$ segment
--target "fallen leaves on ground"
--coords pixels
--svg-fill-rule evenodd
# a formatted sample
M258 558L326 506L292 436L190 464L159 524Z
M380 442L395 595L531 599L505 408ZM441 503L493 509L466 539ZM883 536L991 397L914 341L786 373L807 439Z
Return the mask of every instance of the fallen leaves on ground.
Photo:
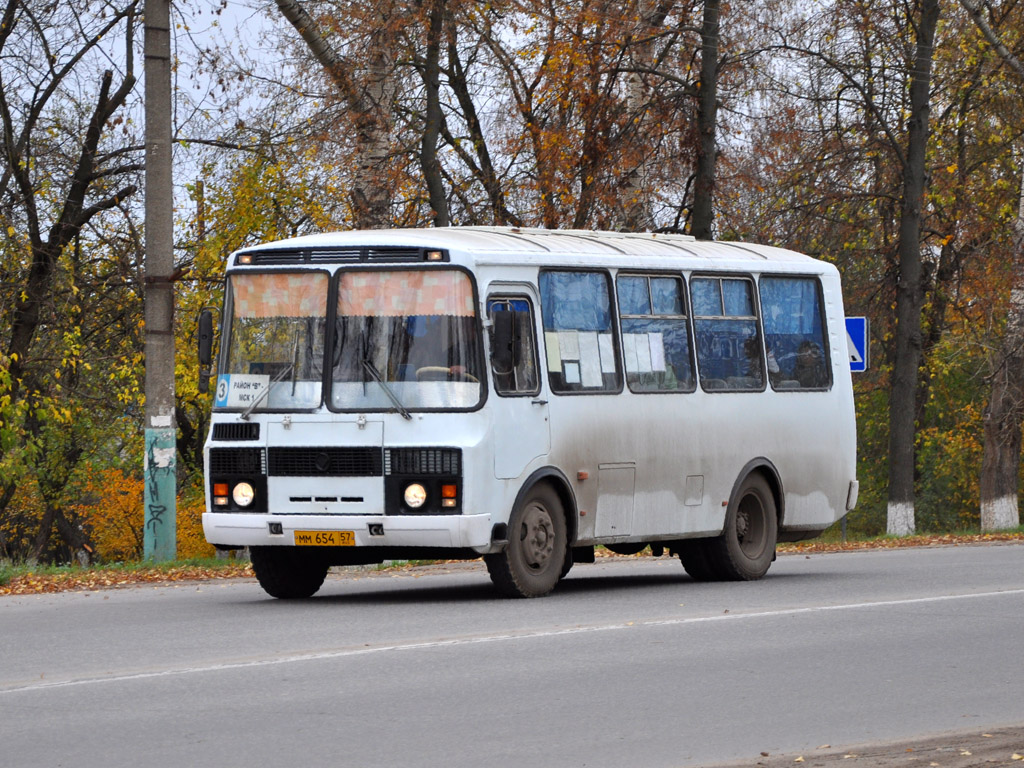
M0 586L0 595L16 595L108 589L150 583L167 583L202 580L227 579L253 576L250 564L241 562L211 567L184 565L167 567L155 566L151 568L115 569L90 568L72 569L57 573L26 573L13 576L7 585Z
M884 538L864 540L836 541L818 539L794 543L782 543L777 546L780 553L806 553L852 551L876 549L903 548L938 546L954 546L1006 542L1024 542L1024 533L1014 531L979 534L922 534L896 538ZM637 555L620 555L598 546L595 556L599 558L636 557L649 556L649 551L645 550Z
M239 562L208 567L193 565L143 567L127 569L82 568L56 573L28 573L12 576L8 584L0 586L0 595L12 595L94 590L123 587L147 583L165 583L254 577L249 563ZM779 544L779 553L817 553L879 549L937 546L953 546L1007 542L1024 542L1024 533L1018 532L979 534L952 534L916 535L906 537L844 542L816 540ZM598 558L621 557L649 557L649 550L633 555L618 555L599 546L595 554Z
M838 542L834 541L813 540L789 544L780 544L778 548L780 552L824 552L937 546L952 546L1004 542L1024 542L1024 533L1014 531L977 534L925 534L896 538L883 538L870 540Z

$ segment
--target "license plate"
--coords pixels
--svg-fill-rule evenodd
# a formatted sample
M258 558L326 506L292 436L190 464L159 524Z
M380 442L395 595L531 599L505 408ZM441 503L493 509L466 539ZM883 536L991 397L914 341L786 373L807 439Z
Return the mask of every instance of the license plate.
M295 530L294 535L294 543L298 546L355 546L354 531L311 531Z

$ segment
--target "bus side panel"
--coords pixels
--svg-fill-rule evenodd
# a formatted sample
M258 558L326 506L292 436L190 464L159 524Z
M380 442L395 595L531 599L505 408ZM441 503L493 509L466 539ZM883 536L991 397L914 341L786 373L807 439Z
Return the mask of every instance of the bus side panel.
M786 495L786 513L783 522L784 529L793 530L823 528L844 516L851 483L856 482L856 434L855 411L842 296L838 272L832 266L822 277L823 296L825 305L833 382L831 390L826 393L809 393L804 397L799 397L801 408L790 414L790 418L800 424L800 432L808 442L809 446L788 446L788 452L782 452ZM820 403L812 395L821 394Z

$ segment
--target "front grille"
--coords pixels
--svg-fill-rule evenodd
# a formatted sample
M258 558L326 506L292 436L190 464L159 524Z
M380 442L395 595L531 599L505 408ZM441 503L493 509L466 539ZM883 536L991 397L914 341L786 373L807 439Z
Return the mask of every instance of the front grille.
M382 450L378 447L280 447L269 449L269 474L273 476L320 476L343 477L373 477L382 475Z
M211 448L209 455L211 476L237 476L246 475L250 476L266 474L265 470L263 449L257 448Z
M260 428L260 424L256 422L234 422L232 423L218 423L213 426L212 440L219 441L232 441L255 440L259 439Z
M446 448L398 448L387 450L385 458L385 475L436 475L457 476L461 474L461 450Z

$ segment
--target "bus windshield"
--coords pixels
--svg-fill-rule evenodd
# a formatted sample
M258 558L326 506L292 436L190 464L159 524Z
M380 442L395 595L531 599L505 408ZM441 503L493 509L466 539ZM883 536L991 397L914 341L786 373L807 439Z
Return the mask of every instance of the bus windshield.
M336 410L474 408L482 396L479 341L472 285L468 275L457 270L346 271L339 276L337 316L333 346L331 405Z
M228 281L229 327L225 366L219 375L215 407L250 410L309 409L320 406L325 340L328 274L324 272L235 274Z

